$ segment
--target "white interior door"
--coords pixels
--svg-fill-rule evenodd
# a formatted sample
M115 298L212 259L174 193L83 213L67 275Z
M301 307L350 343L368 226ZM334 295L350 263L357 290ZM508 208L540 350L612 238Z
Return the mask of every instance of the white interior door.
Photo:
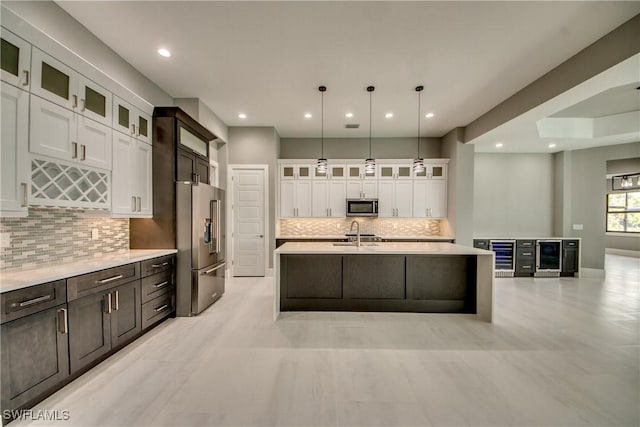
M233 205L232 209L233 219L233 276L265 276L265 221L264 214L265 207L264 202L265 186L263 169L234 169L232 177L233 183Z

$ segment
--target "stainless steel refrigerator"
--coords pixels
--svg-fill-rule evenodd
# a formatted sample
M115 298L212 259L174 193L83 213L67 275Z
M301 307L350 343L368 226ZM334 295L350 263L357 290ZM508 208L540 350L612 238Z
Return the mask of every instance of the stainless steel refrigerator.
M197 315L221 297L225 289L225 217L224 190L203 183L183 182L176 182L176 209L177 253L177 291L176 314L183 317Z

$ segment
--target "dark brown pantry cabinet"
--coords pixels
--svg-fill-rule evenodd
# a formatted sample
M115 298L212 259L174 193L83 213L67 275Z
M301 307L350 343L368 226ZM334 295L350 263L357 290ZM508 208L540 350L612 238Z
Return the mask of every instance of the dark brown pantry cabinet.
M176 248L176 182L197 182L209 183L209 142L217 137L178 107L155 107L153 121L153 218L131 218L130 223L130 249L157 249Z
M65 280L58 281L0 294L2 311L1 342L2 379L1 404L3 410L15 409L47 392L69 376L67 310Z

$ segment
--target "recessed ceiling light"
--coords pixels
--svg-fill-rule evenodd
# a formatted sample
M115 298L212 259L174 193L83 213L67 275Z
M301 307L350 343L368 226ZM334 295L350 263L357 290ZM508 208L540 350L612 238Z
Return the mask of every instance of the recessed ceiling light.
M168 49L164 48L159 48L157 51L159 55L163 56L164 57L170 57L171 55L170 51Z
M556 146L556 144L554 143L552 143L548 145L548 148L555 148Z
M312 117L312 114L310 113L306 113L305 112L304 117L308 119Z
M424 116L427 118L431 118L434 117L434 113L428 113Z
M496 143L495 146L496 148L500 148L503 147L503 143Z
M393 117L393 113L391 112L389 112L385 114L385 118L391 118Z
M353 116L353 113L349 112L345 114L345 117L350 118L354 117Z
M246 119L247 117L248 116L244 113L239 113L238 116L238 118L242 119Z

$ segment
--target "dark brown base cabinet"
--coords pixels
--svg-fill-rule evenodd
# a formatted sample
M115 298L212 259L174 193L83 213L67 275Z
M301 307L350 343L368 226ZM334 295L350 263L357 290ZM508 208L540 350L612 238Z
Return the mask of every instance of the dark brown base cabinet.
M30 407L141 335L147 329L175 312L175 255L169 255L57 281L0 294L2 322L1 328L2 410L16 410ZM3 425L12 418L3 412Z
M476 313L476 291L477 261L474 255L443 256L429 255L356 255L292 254L280 256L280 311L296 310L377 311Z
M72 374L76 372L141 332L141 295L139 279L135 281L92 295L69 302L69 333L70 365Z
M8 410L18 408L35 398L44 394L69 376L69 358L65 319L66 303L1 325L2 345L1 353L2 367L2 410ZM3 422L6 422L6 416L3 412Z

